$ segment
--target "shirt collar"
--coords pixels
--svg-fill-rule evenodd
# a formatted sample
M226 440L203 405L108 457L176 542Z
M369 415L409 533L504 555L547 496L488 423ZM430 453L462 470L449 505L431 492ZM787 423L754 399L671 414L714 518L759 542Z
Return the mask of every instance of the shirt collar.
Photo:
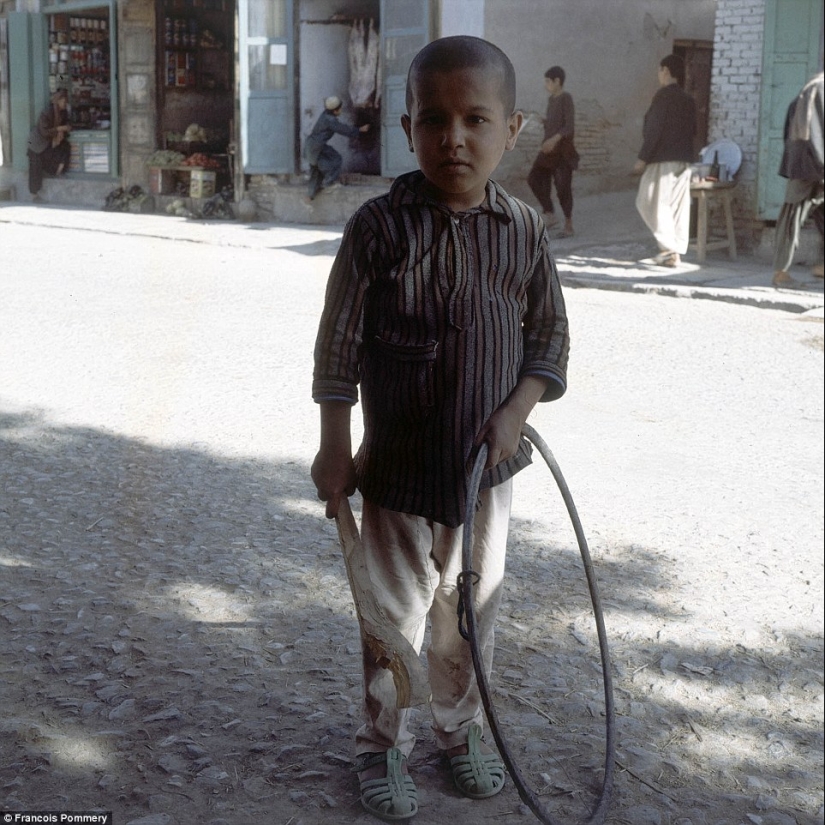
M423 174L419 169L415 171L401 175L393 182L390 192L390 201L392 208L411 207L415 208L428 207L444 213L452 214L449 210L430 197L425 192L425 179ZM504 222L510 222L512 218L512 211L509 204L509 197L503 188L494 181L488 180L486 186L486 194L484 202L479 206L461 213L465 215L486 213Z

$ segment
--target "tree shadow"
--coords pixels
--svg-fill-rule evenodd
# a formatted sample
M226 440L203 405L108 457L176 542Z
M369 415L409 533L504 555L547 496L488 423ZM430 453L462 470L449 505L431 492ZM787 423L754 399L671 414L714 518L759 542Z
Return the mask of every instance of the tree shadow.
M113 809L117 822L149 813L185 810L182 821L282 821L361 821L355 786L347 770L360 713L360 648L356 622L333 523L324 520L305 462L234 459L193 448L166 448L98 429L50 425L36 412L0 414L0 662L4 718L0 725L0 804L7 809ZM674 583L663 554L630 545L593 555L607 616L617 700L619 771L611 822L632 822L644 804L659 811L666 825L687 809L694 824L738 821L745 813L786 812L805 824L817 804L816 764L821 764L822 722L812 716L813 696L821 687L822 639L786 635L769 651L726 645L699 631L691 645L657 633L657 628L690 627L691 616L673 609L665 596ZM593 622L580 559L572 540L546 542L543 525L515 518L493 681L505 738L555 815L583 815L599 786L603 762L604 706ZM455 790L448 787L430 734L426 709L413 712L413 728L423 741L412 762L431 798L416 820L424 825L443 821L444 803L464 810ZM519 803L510 786L473 821L498 822Z

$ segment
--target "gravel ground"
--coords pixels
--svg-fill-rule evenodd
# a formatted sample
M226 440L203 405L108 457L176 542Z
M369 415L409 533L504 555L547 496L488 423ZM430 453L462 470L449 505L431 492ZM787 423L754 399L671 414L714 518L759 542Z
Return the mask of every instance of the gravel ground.
M305 825L376 822L361 810L351 767L351 740L359 718L360 665L357 629L334 527L325 520L307 473L317 442L317 412L308 396L312 345L331 253L329 242L308 243L297 229L278 252L0 225L4 256L0 312L0 810L113 810L117 825ZM530 421L553 448L573 493L591 548L605 608L617 704L618 770L608 822L627 825L810 825L823 822L823 327L798 315L719 303L577 289L567 291L573 336L569 396L536 412ZM537 464L517 478L508 582L495 665L495 698L505 737L518 763L558 823L584 819L601 784L604 746L604 705L593 619L574 536L548 472ZM410 764L421 794L417 824L535 822L511 785L489 802L465 801L451 786L421 710L414 718L421 739ZM49 246L49 265L32 265Z

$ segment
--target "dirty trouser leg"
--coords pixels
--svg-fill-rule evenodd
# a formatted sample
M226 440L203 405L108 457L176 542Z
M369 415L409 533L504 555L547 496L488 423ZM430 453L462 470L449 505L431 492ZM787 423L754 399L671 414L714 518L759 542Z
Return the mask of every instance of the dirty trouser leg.
M431 708L435 735L438 747L445 750L466 743L469 728L474 722L484 728L483 707L473 666L470 644L458 633L457 609L459 596L457 577L462 568L462 528L446 534L446 528L438 526L445 534L437 537L434 553L440 572L440 581L430 613L432 642L428 654L429 679L432 691ZM495 621L501 603L512 493L512 479L481 493L481 509L475 512L472 569L481 576L473 591L477 634L487 676L491 673L494 645Z
M422 518L386 510L365 500L362 518L362 541L374 593L386 615L418 652L423 642L428 611L432 620L432 647L428 653L434 726L440 747L453 747L449 742L464 743L470 723L482 721L482 706L475 681L469 644L458 633L456 608L458 603L457 576L461 569L462 528L451 529ZM481 494L482 506L474 519L474 569L483 576L474 592L480 640L486 661L491 664L495 615L500 604L512 486L511 480ZM408 731L409 710L395 708L395 689L391 673L377 664L367 647L363 646L365 721L356 734L356 753L375 752L397 747L407 755L412 751L416 737Z

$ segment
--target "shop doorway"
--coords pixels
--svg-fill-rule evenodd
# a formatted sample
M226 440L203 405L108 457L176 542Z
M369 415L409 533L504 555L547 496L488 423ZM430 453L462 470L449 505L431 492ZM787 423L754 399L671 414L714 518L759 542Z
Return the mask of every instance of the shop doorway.
M27 169L26 146L30 129L47 103L50 94L60 88L68 90L70 122L73 128L70 138L72 154L68 173L115 178L118 174L118 107L117 84L113 82L113 66L117 66L117 46L112 2L76 5L69 11L47 9L44 13L12 12L8 17L10 79L12 164L15 169Z
M345 102L344 116L354 124L374 123L376 127L351 141L335 136L332 143L344 157L344 174L393 177L415 167L399 119L405 111L404 94L407 69L415 53L430 39L429 0L239 0L239 119L240 169L243 174L294 174L307 168L302 155L303 143L322 110L325 97L335 94Z
M159 0L156 4L157 18L157 131L157 145L163 149L177 151L188 156L195 154L214 156L225 168L229 145L233 139L235 104L234 52L235 46L235 5L233 0Z
M344 101L343 121L355 126L370 125L370 130L351 138L336 134L329 144L343 156L342 176L344 180L362 175L381 175L380 139L381 135L381 96L379 67L380 49L380 0L350 0L343 8L339 0L300 0L298 20L298 95L299 129L298 142L301 148L323 110L323 100L332 94ZM306 173L309 165L301 155L298 160L298 168Z
M49 49L48 85L50 94L63 87L68 91L70 120L72 131L70 140L71 158L68 171L73 172L108 175L112 172L113 156L111 135L113 113L112 100L110 24L109 7L84 8L72 13L54 13L48 15Z
M708 142L708 137L712 60L713 56L713 43L709 41L683 40L675 40L672 53L679 55L685 62L685 89L695 100L697 118L695 144L694 148L697 154Z

